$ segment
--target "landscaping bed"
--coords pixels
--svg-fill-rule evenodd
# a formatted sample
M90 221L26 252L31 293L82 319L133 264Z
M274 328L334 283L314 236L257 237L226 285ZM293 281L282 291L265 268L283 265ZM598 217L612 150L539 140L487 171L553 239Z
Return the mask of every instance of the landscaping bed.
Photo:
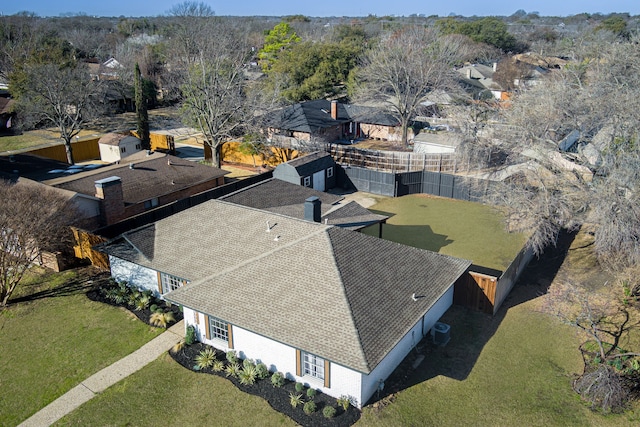
M105 303L113 306L126 308L143 322L152 326L167 327L171 324L179 321L183 319L183 314L179 306L173 305L155 297L148 291L140 291L129 288L123 283L117 283L111 280L109 283L92 289L87 292L87 297L93 301Z
M242 383L238 377L227 374L227 367L231 364L225 354L207 345L197 342L190 345L185 345L181 348L170 352L171 357L182 366L192 371L220 376L226 378L243 392L261 397L266 400L273 409L286 415L300 425L314 427L327 427L350 426L360 419L361 412L352 405L348 405L346 410L338 404L338 400L319 391L312 397L308 397L308 388L302 389L300 384L297 391L295 382L283 379L281 386L274 386L271 379L273 374L269 372L264 379L256 378L254 383L249 385ZM197 360L198 355L209 349L214 351L217 359L225 367L217 372L210 367L199 368ZM304 404L312 400L316 407L313 412L307 413L304 409ZM294 408L291 403L291 395L300 395L300 403ZM335 408L335 415L328 419L325 414L327 406ZM239 368L244 368L242 359L237 361Z

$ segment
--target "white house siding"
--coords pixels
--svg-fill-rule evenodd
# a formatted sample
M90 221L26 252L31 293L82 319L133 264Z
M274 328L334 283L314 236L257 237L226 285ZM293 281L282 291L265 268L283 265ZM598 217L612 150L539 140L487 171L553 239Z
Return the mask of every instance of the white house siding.
M454 288L453 284L448 291L443 295L425 315L422 319L415 324L411 329L387 355L369 375L362 375L362 404L366 404L369 399L375 394L379 386L381 380L384 382L394 370L410 352L430 330L437 321L449 308L453 303L453 296Z
M296 348L280 343L237 326L232 326L232 337L234 349L241 358L248 358L266 364L271 372L280 371L290 380L303 383L335 398L345 395L353 397L355 402L360 406L362 401L361 390L361 379L363 374L334 363L330 363L330 388L325 388L323 382L309 377L296 377ZM195 327L197 336L200 341L225 352L229 350L228 346L223 341L212 339L206 340L204 314L198 314L199 323L195 323L195 311L185 307L183 312L186 326L191 325Z
M120 154L120 150L118 146L109 145L105 144L99 144L100 157L102 161L112 163L119 161L121 158Z
M111 272L111 276L118 281L127 281L131 287L136 288L148 289L152 291L155 296L160 296L160 292L158 290L158 277L156 271L127 261L113 256L109 255L109 259Z

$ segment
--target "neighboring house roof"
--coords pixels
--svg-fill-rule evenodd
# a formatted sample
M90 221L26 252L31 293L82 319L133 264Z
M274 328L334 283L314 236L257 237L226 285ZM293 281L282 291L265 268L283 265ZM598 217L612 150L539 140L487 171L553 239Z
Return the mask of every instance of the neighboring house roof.
M38 181L49 179L55 176L61 176L70 166L66 163L30 154L10 154L8 155L0 155L0 175L7 179L16 179L18 176ZM59 171L59 173L51 174L50 171Z
M460 134L455 133L451 132L438 132L434 133L422 131L414 137L414 143L422 143L445 146L448 147L455 147L459 146L461 142L461 138Z
M220 318L232 324L364 373L370 373L466 270L471 265L468 261L380 239L332 226L292 218L217 200L211 200L155 223L127 233L99 248L116 257L188 280L190 284L165 295L167 300Z
M89 195L95 195L95 181L113 176L121 177L123 196L125 204L136 204L157 197L191 187L199 183L214 180L229 173L221 169L203 165L161 153L154 153L150 155L143 151L130 156L121 164L111 165L92 171L46 181L49 185Z
M299 176L310 176L314 173L335 166L335 162L329 153L322 151L315 151L304 156L298 157L282 164L282 165L289 166L295 169Z
M130 135L112 132L104 135L98 141L99 144L114 146L118 146L129 143L133 143L133 141L139 144L140 139Z
M267 121L270 127L280 129L308 133L314 133L321 129L332 127L342 123L355 122L388 126L398 126L400 121L391 114L374 107L337 103L337 119L333 119L331 115L331 101L325 100L314 100L295 104L269 114Z
M385 221L389 217L382 215L374 214L357 203L353 202L341 204L343 197L316 190L273 178L222 197L219 199L232 203L289 216L294 218L305 219L305 200L314 196L319 198L321 202L321 222L348 228L355 230Z
M462 80L466 83L472 86L494 90L502 90L499 84L495 82L492 78L495 71L491 67L480 64L470 64L472 65L467 65L456 70L462 75Z
M399 120L391 114L384 111L378 108L358 105L346 104L344 107L351 120L357 122L361 123L395 127L400 125Z
M8 98L0 97L0 115L3 114L10 114L12 113L11 108L14 103L14 100Z

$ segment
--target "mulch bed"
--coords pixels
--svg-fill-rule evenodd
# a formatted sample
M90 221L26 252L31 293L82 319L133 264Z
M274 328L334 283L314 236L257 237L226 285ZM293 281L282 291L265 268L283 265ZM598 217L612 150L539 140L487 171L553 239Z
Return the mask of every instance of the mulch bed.
M126 304L117 304L105 297L99 287L89 290L86 295L91 300L111 305L117 307L121 307L128 310L143 322L151 326L149 319L152 313L153 312L149 308L141 310L134 310ZM178 306L172 305L170 309L173 312L176 323L183 319L183 315ZM155 302L155 303L164 307L164 302Z
M225 378L233 383L236 387L244 392L261 397L266 400L273 409L288 416L297 423L303 426L316 427L345 427L353 425L361 417L361 412L356 408L351 406L345 411L337 405L336 399L318 391L313 400L316 405L316 411L308 415L303 411L302 404L295 408L291 407L289 393L299 394L295 389L295 382L285 380L285 385L279 388L271 385L270 377L263 380L258 379L254 385L242 385L237 378L227 377L224 372L215 372L207 368L196 372L215 375ZM195 356L209 346L200 343L195 343L174 353L170 353L171 357L182 366L193 371L194 361ZM336 408L336 415L330 419L325 418L322 413L323 408L328 405ZM219 359L223 359L224 355L219 351L215 351ZM308 400L303 391L304 400Z

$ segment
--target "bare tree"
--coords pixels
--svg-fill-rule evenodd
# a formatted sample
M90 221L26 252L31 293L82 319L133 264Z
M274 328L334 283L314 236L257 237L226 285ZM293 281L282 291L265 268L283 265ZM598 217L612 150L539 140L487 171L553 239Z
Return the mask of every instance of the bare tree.
M19 285L29 267L40 259L43 250L52 251L62 250L70 244L72 236L69 226L79 219L77 211L67 199L45 185L19 182L16 185L0 179L0 309L6 307L10 296Z
M453 64L460 58L461 39L441 37L436 30L412 25L388 36L369 52L359 73L360 83L357 90L357 98L381 102L387 105L400 123L402 131L402 142L407 145L408 129L411 121L416 115L421 104L434 89L445 89L453 86L454 77Z
M65 145L68 164L74 164L71 142L98 110L102 99L100 98L101 82L91 79L87 70L82 64L75 67L60 67L54 64L26 65L25 70L26 81L22 84L23 89L17 101L21 118L32 125L49 125L57 128Z
M241 51L218 51L216 55L205 58L203 54L197 63L190 66L184 83L181 87L182 91L182 110L185 115L185 121L200 130L204 136L205 144L211 148L214 166L220 167L220 145L239 131L247 114L247 109L245 105L246 98L243 91L244 79L242 68L243 56Z

